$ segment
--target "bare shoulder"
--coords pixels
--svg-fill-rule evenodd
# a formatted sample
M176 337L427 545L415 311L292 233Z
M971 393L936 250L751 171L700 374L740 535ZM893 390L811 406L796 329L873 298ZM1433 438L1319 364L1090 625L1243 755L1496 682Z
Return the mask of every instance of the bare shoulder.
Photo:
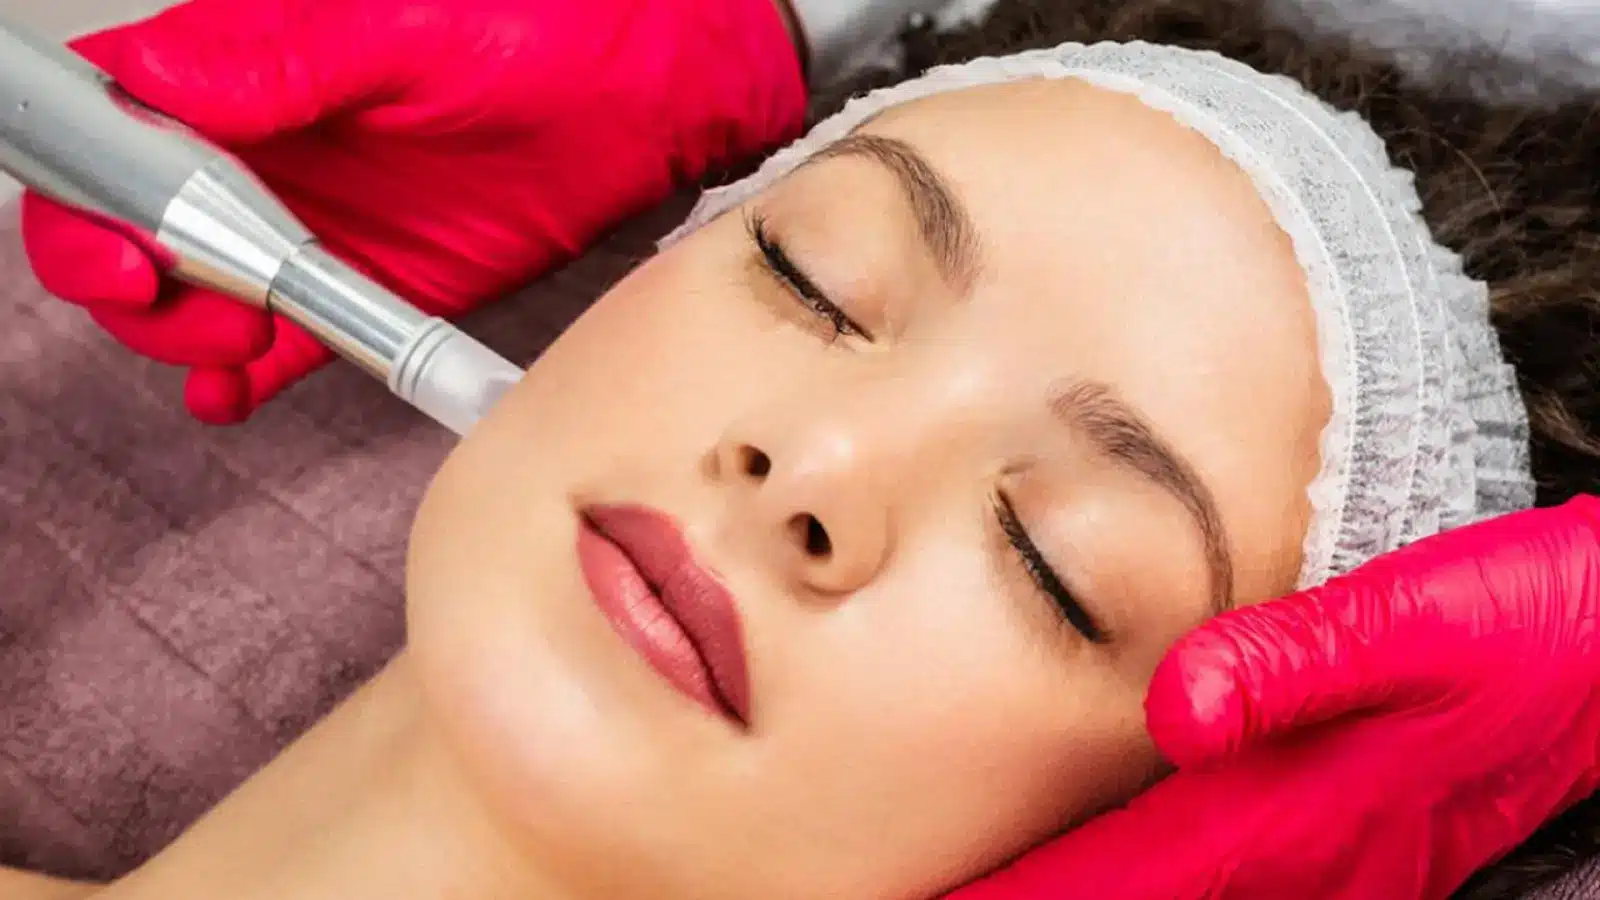
M100 888L95 885L71 881L0 867L0 898L7 900L88 900Z

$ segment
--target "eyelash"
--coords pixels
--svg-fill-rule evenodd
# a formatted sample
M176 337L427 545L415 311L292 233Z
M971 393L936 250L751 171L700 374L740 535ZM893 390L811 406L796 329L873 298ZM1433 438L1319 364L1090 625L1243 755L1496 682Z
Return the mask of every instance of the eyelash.
M1008 541L1019 557L1023 568L1040 592L1052 601L1063 619L1092 644L1107 644L1111 637L1078 601L1047 562L1022 525L1009 500L1002 492L993 498L993 504L1000 526Z
M762 216L752 216L747 219L747 229L753 242L760 253L763 267L780 282L811 312L826 322L833 330L833 337L854 336L871 341L871 335L836 304L829 300L815 284L791 259L781 244L770 233Z
M1050 566L1023 527L1005 494L997 494L994 500L995 513L1011 547L1015 550L1024 569L1039 591L1053 602L1062 618L1092 644L1108 643L1109 635L1077 600ZM790 258L784 248L770 233L762 216L752 216L747 219L747 229L762 258L763 267L787 288L809 310L832 326L835 336L858 336L870 340L870 335L838 306L827 298Z

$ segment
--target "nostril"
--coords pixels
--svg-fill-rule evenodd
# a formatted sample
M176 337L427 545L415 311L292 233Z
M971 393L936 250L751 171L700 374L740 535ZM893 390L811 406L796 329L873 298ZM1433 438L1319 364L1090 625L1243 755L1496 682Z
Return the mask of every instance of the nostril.
M755 478L764 478L771 472L771 461L769 456L757 448L746 446L741 448L742 468L747 476Z
M808 514L795 516L791 521L791 529L802 543L808 556L825 558L832 554L831 540L825 528L817 518Z
M816 518L808 516L806 539L806 548L808 553L814 556L826 557L831 554L831 540L820 522Z

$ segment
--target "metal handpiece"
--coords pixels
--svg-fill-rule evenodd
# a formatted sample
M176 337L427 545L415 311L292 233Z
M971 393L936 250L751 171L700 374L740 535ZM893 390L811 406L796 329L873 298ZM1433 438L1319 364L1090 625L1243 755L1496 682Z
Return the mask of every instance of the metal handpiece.
M522 371L443 320L428 316L319 248L313 235L241 163L188 128L132 99L104 73L76 54L0 19L0 168L37 191L64 204L120 224L163 257L176 277L286 316L342 356L388 383L398 395L453 430L463 434Z

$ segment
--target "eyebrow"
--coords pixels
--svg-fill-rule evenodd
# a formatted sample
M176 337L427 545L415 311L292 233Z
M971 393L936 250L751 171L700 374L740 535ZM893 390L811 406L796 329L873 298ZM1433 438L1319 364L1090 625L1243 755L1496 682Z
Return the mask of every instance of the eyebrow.
M915 219L919 233L944 278L958 294L967 294L980 269L980 244L977 230L965 207L945 180L916 148L903 140L857 132L827 146L809 159L805 165L829 159L858 158L873 161L888 170L897 180Z
M1227 611L1232 606L1233 574L1228 543L1213 497L1189 464L1164 441L1140 415L1103 383L1075 379L1056 390L1049 401L1052 414L1070 428L1086 437L1101 455L1142 475L1177 500L1187 510L1202 539L1210 583L1210 604L1213 615Z

